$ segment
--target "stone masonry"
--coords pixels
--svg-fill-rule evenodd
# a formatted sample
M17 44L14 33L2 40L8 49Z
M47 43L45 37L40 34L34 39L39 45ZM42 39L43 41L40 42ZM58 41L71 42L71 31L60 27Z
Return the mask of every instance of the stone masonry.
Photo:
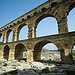
M23 56L23 51L25 47L27 51L27 59L28 63L30 61L36 61L40 60L41 52L42 47L46 44L48 43L52 43L56 45L61 55L61 62L64 63L71 63L73 62L72 53L72 48L75 43L74 40L75 42L75 32L68 32L67 17L68 16L70 11L75 7L75 0L48 0L48 1L39 6L27 13L18 18L4 26L5 27L0 28L0 38L3 34L3 41L4 42L0 43L0 58L6 58L8 60L21 59ZM58 31L59 33L55 35L48 36L36 38L36 30L39 22L44 18L46 18L47 17L53 17L57 20L58 26ZM27 25L28 27L28 38L29 39L20 41L18 40L19 38L19 33L22 27L24 26ZM13 31L13 38L11 43L8 42L8 38L11 31Z

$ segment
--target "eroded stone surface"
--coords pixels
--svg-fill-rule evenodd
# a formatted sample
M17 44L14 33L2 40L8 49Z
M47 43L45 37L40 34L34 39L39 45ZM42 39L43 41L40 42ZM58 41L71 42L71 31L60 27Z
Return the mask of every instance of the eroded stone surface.
M74 72L75 74L75 64L70 65L66 64L64 64L56 63L58 64L54 63L55 64L51 63L47 62L48 63L42 62L44 63L38 62L27 62L23 61L23 60L19 62L19 61L16 60L12 61L7 61L4 59L0 59L4 61L5 62L0 62L0 75L4 75L5 74L10 75L14 74L19 75L41 75L39 74L44 75L68 75L69 72Z

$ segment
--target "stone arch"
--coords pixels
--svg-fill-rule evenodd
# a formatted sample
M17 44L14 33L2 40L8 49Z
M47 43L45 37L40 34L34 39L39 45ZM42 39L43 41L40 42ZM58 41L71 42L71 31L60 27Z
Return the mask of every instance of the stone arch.
M75 8L75 2L71 4L68 10L68 15L70 11L74 8Z
M3 57L8 60L9 58L9 53L10 49L8 45L7 44L4 48L3 54L4 52Z
M3 35L4 34L0 33L0 42L3 42Z
M17 22L18 23L20 23L19 19Z
M9 26L12 27L12 25Z
M16 60L20 60L23 59L23 51L26 50L27 52L25 45L21 43L20 43L16 45L15 48L15 58ZM25 61L27 59L26 57Z
M74 18L75 20L75 2L73 3L69 6L68 11L67 19L68 21L67 20L68 25L68 29L70 33L71 32L75 30L74 23L75 23Z
M43 40L38 42L37 42L35 46L34 47L33 56L33 60L36 61L40 60L41 58L41 51L44 45L49 44L47 43L52 43L58 48L57 44L56 44L51 41L47 40Z
M28 20L30 17L30 15L28 15L27 18Z
M7 30L9 28L7 25Z
M51 7L53 7L57 5L57 2L53 2L51 5Z
M35 22L36 28L38 24L42 19L43 19L47 17L54 17L57 21L57 19L54 15L50 14L44 14L38 17L37 18Z
M22 21L24 21L24 18L22 18Z
M73 48L75 44L75 43L73 43L71 49L73 49Z
M56 25L58 22L57 18L53 15L52 14L44 14L40 16L36 19L36 21L35 21L35 27L36 27L36 30L35 31L37 32L38 26L40 24L40 22L42 22L44 19L46 20L46 19L49 20L48 22L50 22L50 20L53 20L54 21L54 23L56 23L56 24L54 24L52 27L55 25L55 26L57 26L56 28L56 31L52 33L51 34L58 34L58 25ZM48 31L48 34L46 36L48 35L50 35L50 32ZM49 25L49 27L47 26L48 29L51 26ZM46 26L46 25L45 25L42 27L42 30L44 26ZM44 36L44 32L42 36ZM51 19L49 20L49 19ZM48 25L48 24L47 25ZM37 34L37 33L36 33ZM36 37L37 37L37 36Z
M47 9L44 7L40 10L43 12Z
M13 23L13 26L17 24L15 23Z
M11 31L14 32L12 31L14 30L10 29L6 32L6 42L8 42L8 38L9 36ZM12 36L12 42L13 40L13 34Z
M37 12L34 12L33 16L34 14L34 16L38 14Z
M25 26L29 27L28 26L27 24L21 24L23 25L19 25L17 29L18 35L18 39L19 41L19 37L21 29ZM28 31L27 32L28 34ZM24 33L24 32L23 31L23 33ZM28 35L27 36L28 38Z

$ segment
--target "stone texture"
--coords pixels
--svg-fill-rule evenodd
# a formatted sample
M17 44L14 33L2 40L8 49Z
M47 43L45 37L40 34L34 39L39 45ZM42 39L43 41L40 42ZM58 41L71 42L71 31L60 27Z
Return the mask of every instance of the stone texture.
M2 63L0 60L0 75L68 75L68 73L74 73L75 75L75 66L73 63L72 65L64 64L57 65L58 63L57 64L46 62L48 63L42 62L44 63L38 62L26 62L22 61L20 62L16 60L12 61L5 61L5 58L4 60ZM4 59L0 59L1 60L2 60ZM49 64L51 65L46 65Z

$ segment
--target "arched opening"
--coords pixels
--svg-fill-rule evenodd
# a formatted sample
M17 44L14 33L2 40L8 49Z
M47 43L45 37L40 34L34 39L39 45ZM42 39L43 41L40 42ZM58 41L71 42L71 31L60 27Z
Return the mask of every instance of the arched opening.
M75 2L71 4L69 8L69 13L75 6Z
M34 12L34 16L38 14L37 12Z
M8 45L7 44L4 48L4 53L3 51L4 55L3 54L4 58L8 60L9 58L9 51L10 49Z
M43 19L42 18L39 20L37 20L37 26L38 24L36 32L36 37L46 36L49 35L58 34L58 29L57 20L55 18L51 17L47 17ZM42 20L41 21L41 19L42 19Z
M74 44L72 50L72 54L74 62L75 60L75 44Z
M28 38L28 26L26 25L20 25L18 28L18 34L19 40L29 39Z
M44 12L46 9L44 6L41 11Z
M34 49L33 55L34 61L41 61L39 60L48 61L60 61L60 53L58 52L58 48L55 46L57 45L55 45L49 41L42 41L38 43L37 43Z
M53 7L57 5L57 2L53 2L51 5L51 7Z
M0 43L4 42L3 41L3 36L1 32L0 34Z
M30 17L30 15L28 15L27 18L28 20Z
M27 52L26 47L22 44L18 44L17 46L16 44L15 51L15 59L18 60L23 60L27 61Z
M75 31L75 3L71 5L69 9L69 14L67 18L68 20L68 28L69 32L74 31Z
M7 31L7 42L12 42L13 40L13 31L11 29Z
M20 23L19 19L17 22L18 23Z
M24 18L21 20L24 21Z

